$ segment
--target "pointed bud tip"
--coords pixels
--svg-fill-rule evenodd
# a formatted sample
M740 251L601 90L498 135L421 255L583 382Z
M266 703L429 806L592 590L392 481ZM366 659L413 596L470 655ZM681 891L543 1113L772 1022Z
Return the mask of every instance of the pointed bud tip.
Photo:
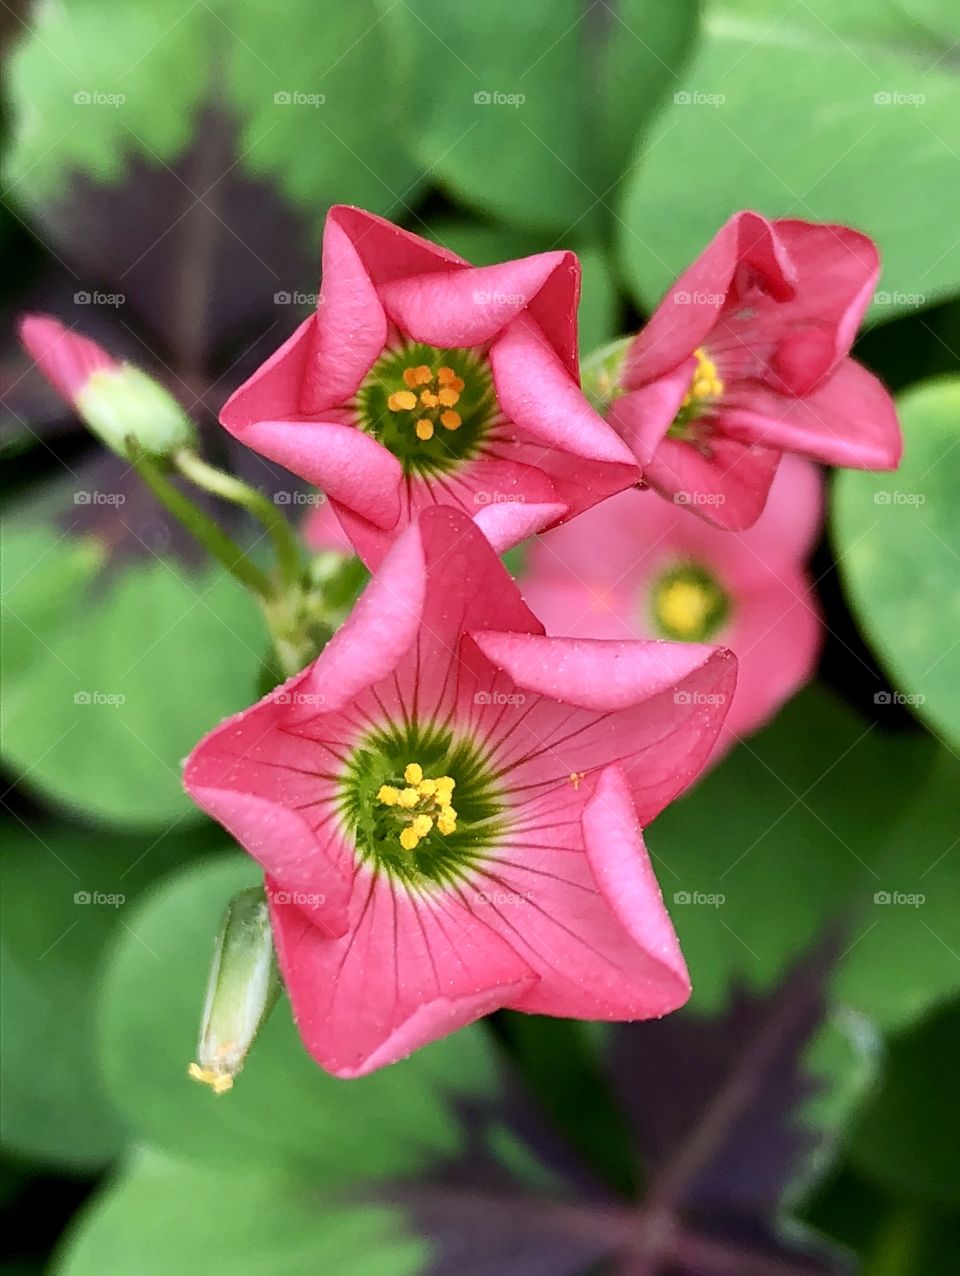
M152 456L168 456L178 448L195 446L195 428L175 399L160 384L137 367L117 361L96 342L72 330L50 315L24 315L19 322L19 334L22 344L46 378L64 399L71 403L85 424L114 452L130 460L127 438L132 437L142 450Z

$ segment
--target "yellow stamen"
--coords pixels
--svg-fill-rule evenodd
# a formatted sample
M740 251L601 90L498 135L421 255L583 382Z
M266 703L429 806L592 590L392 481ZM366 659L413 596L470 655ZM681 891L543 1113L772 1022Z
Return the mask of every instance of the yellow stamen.
M404 773L404 778L408 784L419 784L423 779L423 774L422 767L417 763L413 762L408 764L405 768Z
M658 616L664 627L680 637L688 636L692 638L701 633L714 605L714 600L709 590L699 583L689 580L675 580L659 593L656 605Z
M437 396L440 404L446 407L451 407L459 401L459 393L451 387L445 387L440 389Z
M188 1066L188 1074L191 1078L211 1087L214 1093L218 1095L229 1091L233 1085L233 1077L226 1073L221 1073L211 1068L205 1068L194 1062Z
M394 786L382 785L377 796L379 801L388 806L395 806L398 802L399 796L399 792Z
M459 428L462 423L462 419L458 413L452 410L448 409L441 414L440 419L442 425L448 430L453 431Z
M420 392L420 402L423 406L431 408L438 406L439 402L438 396L429 390L426 389Z
M456 813L450 809L444 809L438 814L436 823L437 829L441 834L445 836L454 832L456 828Z
M416 435L420 440L425 441L433 437L434 433L434 426L432 422L425 417L417 421L415 428Z
M413 827L407 827L400 832L399 839L402 848L408 851L414 850L420 841L420 837L415 831Z
M430 797L435 795L437 788L437 781L426 777L417 784L418 793L423 797Z
M410 410L415 409L417 401L416 397L410 390L403 390L391 394L388 399L388 407L390 411Z
M415 816L411 827L420 839L428 835L433 827L433 818L429 815L424 813Z
M418 804L419 796L415 788L405 788L398 793L397 804L405 809L412 809Z

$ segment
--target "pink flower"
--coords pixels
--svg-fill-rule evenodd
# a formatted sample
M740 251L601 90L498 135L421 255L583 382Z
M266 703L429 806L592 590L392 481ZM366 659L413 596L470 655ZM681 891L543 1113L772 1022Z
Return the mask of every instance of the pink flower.
M796 452L827 464L866 469L892 469L899 463L902 441L893 403L880 381L847 356L878 279L879 260L872 240L846 227L788 219L771 221L753 212L739 212L727 222L701 256L682 274L628 350L608 416L637 456L647 482L665 496L711 496L712 502L692 505L701 516L732 530L747 528L760 516L782 452Z
M743 736L757 729L812 676L820 648L822 627L810 579L803 565L821 526L822 482L816 466L788 455L775 478L766 510L751 530L737 534L710 527L682 506L672 506L647 494L623 493L586 514L573 525L540 536L527 557L528 574L522 582L524 597L553 634L614 640L663 637L681 641L718 642L732 649L738 660L737 690L714 751L714 761Z
M369 1072L500 1007L561 1016L614 1020L658 1017L680 1006L690 993L687 972L642 841L642 828L696 776L712 747L736 679L732 654L689 644L547 638L478 528L458 510L428 510L399 537L349 619L314 664L246 712L220 725L197 746L186 765L185 785L196 802L223 825L265 869L279 959L303 1041L322 1067L345 1078Z
M576 326L580 266L571 252L550 252L488 267L472 267L456 255L357 208L334 207L327 218L323 239L322 290L317 310L226 403L220 420L238 439L323 489L361 557L375 565L398 532L423 508L447 503L467 511L501 551L544 526L556 524L638 480L637 464L617 434L587 404L579 389Z

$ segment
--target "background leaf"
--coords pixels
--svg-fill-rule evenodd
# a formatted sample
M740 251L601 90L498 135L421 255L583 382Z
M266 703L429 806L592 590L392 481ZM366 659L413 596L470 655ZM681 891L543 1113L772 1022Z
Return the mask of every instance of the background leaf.
M615 188L644 118L670 84L693 33L695 6L688 0L613 0L609 3L574 0L488 0L481 8L452 6L441 0L415 0L385 7L407 62L423 91L417 98L420 128L418 156L440 183L469 205L522 225L561 231L568 237L609 217Z
M767 215L845 222L876 238L885 264L873 317L877 319L915 310L956 293L960 285L960 250L950 209L960 202L960 84L950 47L954 37L919 31L908 15L872 0L849 0L841 7L829 0L720 0L709 7L699 48L660 117L623 200L619 239L624 269L640 303L650 310L675 276L704 248L723 222L738 208L754 208Z
M353 1276L412 1276L421 1271L428 1247L403 1233L401 1217L387 1208L333 1206L321 1203L314 1192L287 1178L242 1173L242 1166L228 1174L179 1163L153 1152L141 1154L116 1184L106 1190L80 1219L54 1268L56 1276L163 1276L186 1272L217 1276L303 1276L304 1271L348 1272Z
M240 857L194 867L166 881L130 922L131 932L121 936L104 984L102 1008L103 1069L111 1096L141 1137L179 1156L224 1169L241 1164L252 1170L299 1172L317 1186L344 1188L350 1183L414 1171L428 1160L455 1154L459 1127L453 1111L459 1098L491 1089L497 1078L496 1061L482 1029L468 1030L438 1042L397 1065L347 1084L324 1073L307 1055L297 1035L285 999L273 1010L233 1091L220 1099L185 1076L194 1052L212 944L227 898L260 878L256 866Z
M889 700L902 699L936 732L960 743L960 644L960 523L956 516L956 494L960 487L960 376L923 382L897 400L905 436L905 457L896 475L849 472L836 476L833 501L833 529L846 590L867 636L890 675L894 687L881 693Z
M180 785L180 762L201 734L251 701L266 634L254 604L234 581L218 568L193 577L173 561L156 558L140 569L91 580L89 554L67 538L8 527L3 547L21 567L32 557L34 566L18 579L4 607L5 641L19 675L3 701L3 754L6 764L33 789L94 819L131 827L151 827L196 814Z
M64 826L35 823L31 826L6 824L0 900L2 1001L2 1039L3 1139L8 1152L61 1164L72 1170L100 1166L119 1153L126 1137L121 1120L105 1093L98 1073L93 1011L103 951L112 931L124 928L134 900L145 884L208 842L207 832L154 838L106 836Z

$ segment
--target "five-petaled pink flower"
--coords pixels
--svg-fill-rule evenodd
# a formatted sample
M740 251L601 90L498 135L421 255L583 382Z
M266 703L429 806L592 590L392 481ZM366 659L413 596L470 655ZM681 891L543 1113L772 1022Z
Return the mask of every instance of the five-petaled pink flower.
M686 497L695 512L723 527L740 531L759 518L782 452L796 452L831 465L872 469L895 469L903 446L892 400L878 379L847 356L878 279L879 261L873 241L848 227L788 219L771 221L753 212L741 212L728 221L700 257L683 273L628 348L606 414L635 453L647 482L666 497Z
M458 506L476 520L496 548L505 549L539 529L563 521L640 479L635 460L616 432L591 409L580 391L576 329L580 266L572 252L548 252L488 267L473 267L449 251L359 209L336 206L328 216L323 237L322 292L316 310L266 363L226 402L220 421L241 441L323 489L361 557L375 566L395 536L424 508L440 504Z
M522 586L524 597L552 634L620 640L639 637L721 643L734 651L738 661L737 689L714 751L715 761L741 737L757 729L812 676L821 645L822 627L812 585L804 564L821 526L822 481L818 468L796 456L785 456L776 476L765 511L753 528L737 534L712 527L679 505L673 506L650 495L624 492L585 514L573 525L545 533L531 549Z
M367 1073L501 1006L558 1016L615 1020L662 1016L688 999L689 978L644 847L641 829L699 773L710 752L735 685L735 659L729 651L682 643L547 638L478 528L463 513L448 507L427 511L398 538L352 614L315 663L247 711L220 725L198 745L186 765L185 786L198 804L226 827L265 870L279 960L303 1041L322 1067L345 1078Z

